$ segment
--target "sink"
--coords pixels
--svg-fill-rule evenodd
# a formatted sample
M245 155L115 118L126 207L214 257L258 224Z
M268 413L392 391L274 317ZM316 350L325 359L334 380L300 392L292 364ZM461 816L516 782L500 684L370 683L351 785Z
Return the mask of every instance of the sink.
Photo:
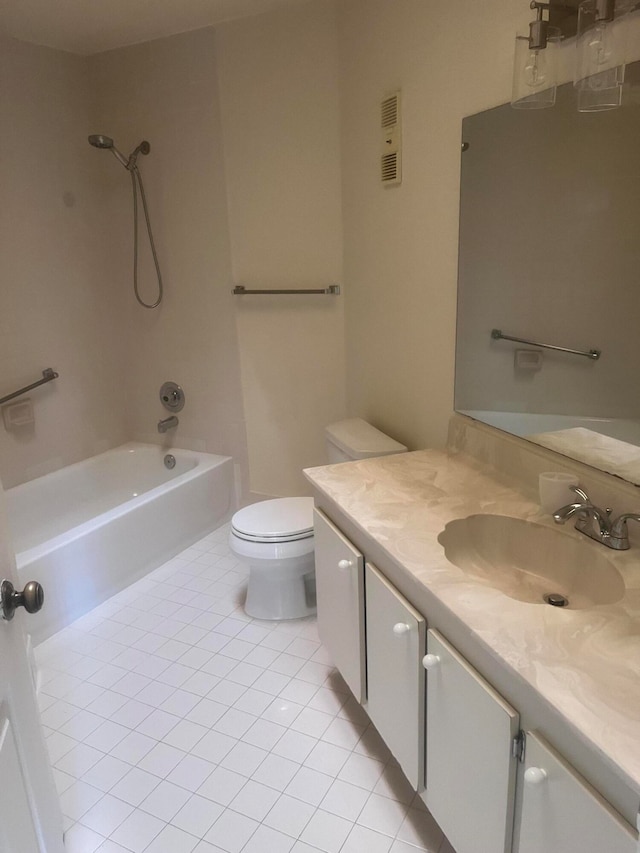
M511 598L528 603L553 603L573 609L583 609L595 606L615 603L623 597L625 590L624 582L618 570L608 558L597 550L597 545L554 529L520 519L500 515L478 514L449 522L437 538L444 549L446 558L471 578L499 590ZM549 595L560 597L548 600Z

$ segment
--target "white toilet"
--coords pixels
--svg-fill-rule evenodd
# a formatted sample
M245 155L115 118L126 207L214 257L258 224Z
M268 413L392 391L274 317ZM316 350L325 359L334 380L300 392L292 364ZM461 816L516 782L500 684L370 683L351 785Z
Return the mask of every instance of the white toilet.
M250 571L245 610L252 617L265 620L279 620L300 618L316 612L314 560L313 498L296 497L268 500L248 506L235 513L232 519L229 541L231 550L249 566ZM359 418L353 418L334 423L325 428L329 464L407 452L406 447Z

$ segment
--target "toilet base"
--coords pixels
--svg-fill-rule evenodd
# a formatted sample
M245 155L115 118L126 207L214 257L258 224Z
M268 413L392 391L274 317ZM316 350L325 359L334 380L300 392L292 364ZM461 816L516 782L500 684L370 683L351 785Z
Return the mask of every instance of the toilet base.
M247 614L256 619L278 621L305 617L316 613L316 600L314 556L312 552L303 558L282 561L272 560L249 562L250 573L246 600L244 608Z

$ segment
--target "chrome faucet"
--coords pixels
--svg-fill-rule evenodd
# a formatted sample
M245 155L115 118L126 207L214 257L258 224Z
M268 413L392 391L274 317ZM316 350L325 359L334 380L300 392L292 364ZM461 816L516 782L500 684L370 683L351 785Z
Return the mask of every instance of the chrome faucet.
M159 433L165 433L169 430L177 427L179 423L179 419L174 415L159 421L157 427Z
M628 520L640 521L640 515L631 513L622 514L612 522L611 517L611 509L603 510L593 504L587 494L577 486L570 486L580 500L559 508L553 515L554 521L559 524L563 524L569 519L577 515L575 529L607 547L616 550L628 550L630 546L627 525Z

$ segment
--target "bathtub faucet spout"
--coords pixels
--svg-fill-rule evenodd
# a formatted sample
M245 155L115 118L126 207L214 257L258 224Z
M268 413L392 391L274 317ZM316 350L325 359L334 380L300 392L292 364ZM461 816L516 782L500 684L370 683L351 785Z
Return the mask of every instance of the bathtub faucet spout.
M159 433L165 433L169 430L177 427L179 423L179 419L174 415L159 421L157 427Z

